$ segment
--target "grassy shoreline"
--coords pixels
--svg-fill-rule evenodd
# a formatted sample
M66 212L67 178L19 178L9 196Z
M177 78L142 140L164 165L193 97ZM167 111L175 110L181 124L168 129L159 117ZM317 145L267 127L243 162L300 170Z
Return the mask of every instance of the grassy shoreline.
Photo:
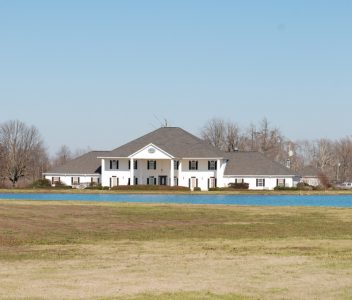
M260 191L252 190L244 190L222 191L173 191L161 190L163 191L153 190L150 191L146 190L104 190L82 189L52 189L26 188L22 189L0 189L0 193L10 193L8 194L17 193L33 193L48 194L52 193L71 194L151 194L192 195L352 195L352 190L330 190L314 191L292 190L280 191L258 190Z

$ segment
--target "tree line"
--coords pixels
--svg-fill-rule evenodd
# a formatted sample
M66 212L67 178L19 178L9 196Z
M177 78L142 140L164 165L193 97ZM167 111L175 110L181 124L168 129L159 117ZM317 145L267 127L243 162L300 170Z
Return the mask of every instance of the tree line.
M38 129L33 126L29 126L18 120L13 120L0 124L0 187L6 187L10 185L15 188L19 182L23 186L27 186L38 179L42 178L42 173L55 166L62 165L85 152L85 150L78 150L73 154L66 145L61 147L54 157L50 157Z
M284 136L278 128L270 125L269 121L265 118L257 124L251 124L246 128L242 128L235 122L215 118L208 121L201 130L201 137L214 146L224 151L257 151L262 153L273 160L291 168L299 174L305 166L312 166L327 176L331 182L346 181L352 181L352 137L348 136L335 140L323 138L312 140L292 140Z
M270 122L265 118L257 124L251 124L246 128L241 128L236 122L213 118L205 123L201 130L201 138L223 151L257 151L278 162L291 168L298 173L306 166L313 166L326 175L332 182L345 181L352 181L352 137L348 136L335 140L328 139L304 140L295 141L285 137L277 127L271 126ZM54 156L50 157L38 129L33 126L29 126L17 119L0 124L0 186L16 186L19 182L23 185L27 185L42 177L42 173L55 166L63 165L72 159L90 150L88 149L78 149L73 153L68 146L63 145Z

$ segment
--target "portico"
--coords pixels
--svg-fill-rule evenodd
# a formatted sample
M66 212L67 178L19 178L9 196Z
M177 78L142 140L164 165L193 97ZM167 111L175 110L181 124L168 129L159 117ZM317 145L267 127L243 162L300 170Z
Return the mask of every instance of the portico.
M217 186L222 183L222 179L226 164L224 157L224 153L180 128L174 128L168 127L159 129L120 147L110 152L109 156L101 157L102 161L102 185L112 187L111 182L121 185L161 185L190 187L191 189L198 188L205 190Z

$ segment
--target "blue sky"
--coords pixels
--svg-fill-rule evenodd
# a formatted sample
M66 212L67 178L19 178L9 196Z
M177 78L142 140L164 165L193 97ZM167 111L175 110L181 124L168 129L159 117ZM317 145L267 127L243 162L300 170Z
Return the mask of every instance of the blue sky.
M157 119L166 118L170 125L182 127L197 135L206 121L213 117L234 121L243 127L267 117L272 125L279 127L286 136L293 139L313 139L323 137L335 139L352 134L352 1L342 0L330 1L247 1L201 0L153 1L132 0L124 1L35 1L0 1L0 123L15 118L37 126L52 154L63 144L73 148L111 149L152 130L160 125Z

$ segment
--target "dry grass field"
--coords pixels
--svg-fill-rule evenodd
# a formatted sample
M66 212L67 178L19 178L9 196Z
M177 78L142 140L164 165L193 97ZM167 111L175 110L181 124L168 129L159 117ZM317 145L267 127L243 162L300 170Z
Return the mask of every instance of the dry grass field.
M187 299L352 299L352 209L314 208L218 206L192 205L167 205L55 202L0 201L0 299L7 299Z

